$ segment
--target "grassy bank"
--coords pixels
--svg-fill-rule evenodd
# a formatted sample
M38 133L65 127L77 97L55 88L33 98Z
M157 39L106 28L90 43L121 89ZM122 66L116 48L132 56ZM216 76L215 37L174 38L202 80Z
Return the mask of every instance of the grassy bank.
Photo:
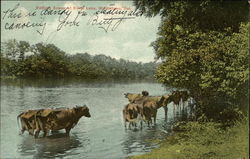
M129 157L129 159L247 159L249 154L248 151L248 124L247 120L243 120L245 121L237 122L233 127L225 128L221 128L220 124L212 122L198 123L200 122L189 122L178 129L179 131L173 133L174 135L170 136L165 140L160 143L160 147L156 149L152 150L152 152L141 155Z

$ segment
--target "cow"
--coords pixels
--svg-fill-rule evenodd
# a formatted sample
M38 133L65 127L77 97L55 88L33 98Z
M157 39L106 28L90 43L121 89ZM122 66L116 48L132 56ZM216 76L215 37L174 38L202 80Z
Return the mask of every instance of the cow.
M177 90L173 92L172 93L170 97L170 99L174 104L174 113L175 111L175 106L179 107L181 110L181 107L179 106L182 100L182 105L184 110L184 103L188 100L189 96L188 92L186 91L181 91Z
M141 115L144 121L146 121L148 124L148 126L152 125L152 118L154 118L154 124L156 124L156 121L157 111L160 107L165 106L169 103L170 103L170 100L168 95L164 95L166 96L161 96L160 99L154 100L153 100L149 98L143 101L142 105L142 110L138 111L141 112ZM141 110L141 107L139 107L140 108Z
M89 112L89 108L85 105L83 106L77 106L71 109L69 108L63 109L65 108L55 109L48 109L40 110L40 111L36 113L35 119L36 125L35 138L37 138L38 137L41 130L44 132L44 137L46 136L49 130L54 131L64 129L66 130L66 134L69 135L70 130L76 125L81 117L84 116L89 118L91 116Z
M20 113L17 117L17 122L19 129L20 127L19 121L20 119L21 127L21 134L22 134L26 131L28 131L30 135L34 135L34 132L36 128L35 117L36 113L41 110L28 110L28 111Z
M123 116L125 129L127 127L126 124L128 121L129 125L129 130L131 127L131 125L136 127L136 123L139 113L138 104L134 104L130 103L126 105L125 106L123 110Z
M164 97L170 101L169 99L168 99L170 95L166 94L167 95L159 96L143 96L139 98L136 98L134 101L134 103L139 104L141 104L145 101L152 101L156 102L156 103L160 101L162 97ZM167 117L167 115L168 109L167 104L171 102L163 102L161 106L158 108L163 107L165 112L165 117Z
M149 95L148 91L142 91L142 93L141 94L127 93L124 94L126 99L127 97L130 103L134 103L134 102L142 97L148 96Z

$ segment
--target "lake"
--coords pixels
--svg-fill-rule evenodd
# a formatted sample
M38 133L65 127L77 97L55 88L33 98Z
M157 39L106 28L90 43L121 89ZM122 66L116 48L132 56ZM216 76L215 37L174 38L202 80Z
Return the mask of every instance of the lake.
M165 120L164 109L160 108L157 115L157 124L149 129L145 123L142 129L125 129L122 115L123 106L129 102L123 95L128 92L135 93L139 93L143 90L148 90L150 95L160 95L171 92L168 88L164 88L161 84L155 82L139 81L87 81L75 80L71 81L63 80L4 80L1 84L1 141L0 158L63 158L112 159L124 158L128 156L145 153L150 151L157 146L156 141L165 138L170 132L170 128L175 119L173 113L173 105L169 104L168 116ZM65 107L71 107L84 105L85 103L90 109L91 118L82 117L78 123L71 131L69 136L65 136L65 130L61 130L60 133L48 136L49 137L35 139L26 132L22 135L19 135L19 130L17 124L17 115L24 111L31 109Z

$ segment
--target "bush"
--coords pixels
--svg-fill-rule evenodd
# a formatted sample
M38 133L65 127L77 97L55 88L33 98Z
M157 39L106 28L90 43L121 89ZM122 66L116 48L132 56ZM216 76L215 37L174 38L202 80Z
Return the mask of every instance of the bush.
M235 125L231 127L223 128L221 123L211 122L191 122L181 123L179 127L182 131L175 132L172 136L167 137L166 140L162 141L159 148L152 150L152 152L137 156L129 157L131 159L247 159L249 154L248 153L248 122L246 118L235 122Z

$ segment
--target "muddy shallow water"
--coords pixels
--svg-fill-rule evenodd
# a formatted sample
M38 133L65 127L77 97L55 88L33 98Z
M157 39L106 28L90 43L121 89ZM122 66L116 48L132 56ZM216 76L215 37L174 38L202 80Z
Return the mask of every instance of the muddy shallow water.
M168 119L166 121L163 108L160 108L157 115L157 125L149 128L144 124L142 130L137 129L125 130L122 118L122 109L128 102L123 94L127 92L140 92L147 89L151 95L160 95L170 91L162 86L161 84L149 82L72 82L70 83L51 80L53 81L43 81L37 84L35 81L19 81L11 83L1 83L1 141L0 158L80 158L97 159L102 158L113 159L124 158L127 156L145 153L158 146L152 141L164 138L168 135L170 127L174 120L173 115L172 104L169 105ZM51 135L45 138L41 138L35 139L27 134L27 132L22 135L18 135L19 132L16 119L17 115L23 111L30 109L64 107L73 107L76 105L85 105L89 106L91 118L82 117L74 129L72 129L69 137L65 136L65 130L61 130L59 133Z

